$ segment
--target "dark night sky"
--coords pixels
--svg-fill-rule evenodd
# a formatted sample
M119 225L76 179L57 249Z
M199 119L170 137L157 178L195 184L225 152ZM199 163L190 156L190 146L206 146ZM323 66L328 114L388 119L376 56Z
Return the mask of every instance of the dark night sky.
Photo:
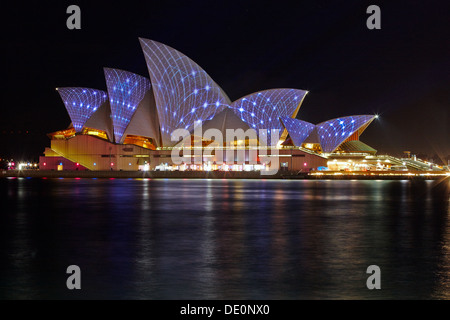
M450 41L449 6L447 1L327 1L317 0L288 2L238 1L126 1L76 1L57 1L51 6L49 1L38 1L33 4L10 1L2 5L3 94L0 118L0 156L37 158L50 143L46 134L67 127L71 121L55 88L66 86L81 86L106 90L102 67L120 68L149 77L138 37L153 39L177 49L198 63L224 90L232 100L256 91L273 88L295 88L309 90L297 118L316 123L341 116L379 113L381 119L372 123L360 139L377 149L379 154L401 155L404 150L446 156L450 154ZM375 3L381 7L382 30L366 29L366 7ZM66 25L66 7L75 3L81 7L81 30L67 30Z

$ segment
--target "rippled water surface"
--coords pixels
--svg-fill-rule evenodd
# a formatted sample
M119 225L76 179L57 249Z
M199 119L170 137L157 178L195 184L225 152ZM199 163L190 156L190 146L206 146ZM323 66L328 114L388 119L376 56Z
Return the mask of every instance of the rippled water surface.
M0 179L0 298L7 299L293 299L450 299L450 242L449 181L361 181L213 180L65 179L19 179ZM81 269L82 290L71 291L66 288L66 267L77 264ZM378 265L381 269L381 290L367 290L368 265Z

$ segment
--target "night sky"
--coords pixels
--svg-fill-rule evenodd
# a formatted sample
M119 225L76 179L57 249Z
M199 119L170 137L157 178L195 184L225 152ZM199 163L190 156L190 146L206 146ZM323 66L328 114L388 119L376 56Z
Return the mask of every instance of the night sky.
M2 102L0 117L0 157L13 157L17 159L37 159L50 143L47 133L66 128L71 122L55 87L80 86L106 90L103 67L119 68L149 77L138 37L159 41L181 51L201 66L223 89L233 101L249 93L272 88L296 88L310 91L303 103L297 118L317 124L336 117L361 114L380 114L380 119L374 121L362 135L361 140L378 150L378 154L402 155L405 150L444 157L450 154L450 22L448 1L327 1L317 0L288 2L238 1L107 1L69 1L37 1L32 4L9 1L2 4L2 59L3 63ZM66 26L66 7L76 3L81 9L81 30L69 30ZM366 9L371 3L381 7L381 30L368 30Z

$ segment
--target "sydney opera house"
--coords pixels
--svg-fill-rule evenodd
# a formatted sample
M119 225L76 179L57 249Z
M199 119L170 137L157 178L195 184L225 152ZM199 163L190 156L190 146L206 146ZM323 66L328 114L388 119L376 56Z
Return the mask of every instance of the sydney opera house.
M353 158L363 158L375 154L376 150L360 141L359 137L376 116L372 115L345 116L315 124L303 121L296 118L307 91L288 88L266 90L249 94L233 102L202 68L182 53L164 44L146 39L140 39L150 78L119 69L104 68L106 90L78 87L62 87L56 89L62 99L72 123L65 129L49 134L51 145L40 159L40 170L161 170L222 170L226 171L267 170L270 161L277 160L281 170L300 171L323 168ZM243 133L223 142L231 133ZM181 161L174 161L174 150L177 155Z

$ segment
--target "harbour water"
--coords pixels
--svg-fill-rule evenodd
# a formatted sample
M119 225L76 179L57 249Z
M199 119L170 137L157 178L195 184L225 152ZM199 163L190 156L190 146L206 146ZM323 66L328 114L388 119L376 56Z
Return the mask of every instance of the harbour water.
M244 180L172 179L84 179L1 178L0 183L0 299L268 299L272 300L335 299L450 299L450 240L449 179L441 181L375 180ZM78 265L81 270L81 290L67 290L68 265ZM381 289L368 290L366 268L375 264L381 269Z

